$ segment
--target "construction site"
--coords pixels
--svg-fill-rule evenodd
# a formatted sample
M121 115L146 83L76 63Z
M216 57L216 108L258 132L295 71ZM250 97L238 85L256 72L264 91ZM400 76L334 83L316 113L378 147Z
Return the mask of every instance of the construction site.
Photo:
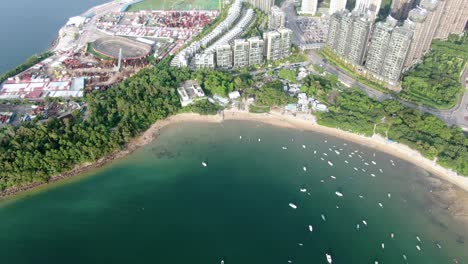
M14 103L3 103L0 108L0 125L11 124L16 125L22 122L39 118L39 120L67 115L71 111L82 108L83 104L79 98L93 91L103 91L110 88L113 84L118 83L149 65L149 61L159 61L168 56L176 53L196 36L220 14L218 10L183 11L173 10L150 10L134 12L123 12L130 6L138 1L115 1L93 8L79 16L72 17L59 32L58 37L51 49L53 55L6 79L0 86L0 100L12 101ZM56 100L48 100L48 98L59 98Z

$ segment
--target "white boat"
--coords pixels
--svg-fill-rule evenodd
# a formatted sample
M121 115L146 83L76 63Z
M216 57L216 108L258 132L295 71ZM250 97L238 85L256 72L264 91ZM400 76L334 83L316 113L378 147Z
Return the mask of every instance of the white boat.
M205 167L207 167L207 163L206 162L202 162L202 165Z
M376 175L372 173L371 174L372 177L376 177Z
M362 223L366 226L367 226L367 222L364 220L362 220Z
M258 138L258 142L262 141L260 140L262 139Z
M323 157L319 158L323 161L324 161L324 158Z
M343 197L343 194L340 192L336 191L335 194L339 197Z
M300 192L306 192L307 190L308 189L302 188L301 187Z
M390 236L393 240L394 237L394 233L391 233Z
M298 243L299 246L303 246L303 243Z
M356 167L352 168L356 171L358 171L358 169Z
M283 146L282 149L284 150L288 150L286 149L288 148Z
M335 180L337 178L334 176L330 176L330 178Z
M333 166L333 163L330 161L328 161L328 164L331 166Z
M303 166L303 171L307 171L307 170L306 166Z
M416 236L416 238L420 243L421 241L421 240L419 236Z
M332 259L331 255L327 254L326 253L327 262L330 264L332 264Z
M360 225L358 223L356 227L357 229L358 231L360 229Z
M314 154L318 153L316 152L318 151L314 150Z
M305 149L307 147L305 145L301 145L303 146L301 147Z
M375 165L376 165L376 162L374 161L370 161Z
M311 225L307 226L309 227L309 231L312 232L313 232L313 226Z
M239 136L239 139L242 139L242 136Z
M403 256L403 257L405 261L407 261L407 257L404 253Z
M345 163L349 163L346 159L345 162Z
M326 221L326 219L324 215L325 214L321 214L321 219L322 217L323 221Z
M221 264L224 264L224 260L221 260Z
M364 165L369 166L369 163L365 162Z
M382 249L386 248L385 247L384 243L381 244Z
M382 203L378 203L381 208L383 208L383 204Z
M335 153L338 155L340 155L340 152L336 150L335 149Z
M381 169L379 169L380 173L383 173L383 170Z
M297 209L297 206L295 204L291 203L289 203L289 206L294 209Z
M357 196L362 199L363 198L365 198L361 195Z
M328 154L327 153L323 153L324 156L328 156Z
M351 158L353 157L351 154L347 155Z
M388 198L391 198L391 193L389 193L387 194Z
M416 245L417 250L420 251L421 249L419 245Z
M436 246L440 249L443 247L438 243L436 243Z

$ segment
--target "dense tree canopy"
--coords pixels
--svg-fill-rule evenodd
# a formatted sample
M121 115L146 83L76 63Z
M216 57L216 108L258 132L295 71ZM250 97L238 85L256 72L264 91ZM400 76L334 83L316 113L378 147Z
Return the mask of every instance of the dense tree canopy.
M435 41L432 46L432 51L424 57L423 62L419 64L405 75L402 82L403 90L400 94L401 98L439 108L449 108L455 105L459 96L463 90L460 80L460 75L468 61L468 34L460 38L453 36L447 41Z
M0 189L35 182L45 182L53 175L70 169L77 164L94 161L125 145L128 140L146 129L157 120L164 118L180 109L179 99L173 86L187 76L184 72L170 71L168 65L162 64L161 66L145 69L121 83L102 93L98 92L88 95L86 99L90 115L83 119L82 113L77 111L67 118L61 120L53 119L46 123L27 123L19 127L6 127L0 131Z

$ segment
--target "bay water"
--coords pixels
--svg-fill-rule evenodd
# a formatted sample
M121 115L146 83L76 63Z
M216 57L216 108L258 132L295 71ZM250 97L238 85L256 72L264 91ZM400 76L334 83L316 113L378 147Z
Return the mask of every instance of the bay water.
M413 263L417 264L467 262L468 254L465 240L468 234L466 226L446 213L446 208L435 201L441 181L420 168L399 159L355 143L321 134L281 128L251 122L229 121L221 124L191 123L172 125L164 129L155 141L121 160L66 183L56 184L39 191L27 193L0 203L0 255L3 263L216 263L224 259L225 263L327 263L325 253L331 253L334 263L358 264L371 263Z

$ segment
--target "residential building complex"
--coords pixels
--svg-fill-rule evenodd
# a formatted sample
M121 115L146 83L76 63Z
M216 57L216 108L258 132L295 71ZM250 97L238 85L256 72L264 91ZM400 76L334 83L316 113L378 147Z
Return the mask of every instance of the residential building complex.
M356 65L362 65L363 62L367 44L369 37L372 24L372 20L367 15L363 15L355 12L352 13L346 10L344 11L335 13L331 16L330 21L329 34L326 43L347 61Z
M216 51L216 63L217 67L224 68L231 68L233 64L233 54L231 46L228 44L223 45L217 46Z
M331 15L337 12L340 12L346 9L346 6L347 0L330 0L329 14Z
M264 44L264 40L263 40L258 37L253 37L249 39L248 38L249 46L249 57L248 64L251 65L255 65L263 63Z
M268 13L273 5L274 5L274 0L248 0L247 2L266 13Z
M214 53L199 53L201 54L196 54L194 60L195 68L201 69L204 68L211 68L211 69L215 68L215 58Z
M406 59L404 67L407 68L417 63L430 48L435 35L435 32L439 24L445 3L445 1L431 0L422 0L418 7L410 11L408 18L410 21L414 23L414 31L413 40Z
M276 31L265 32L263 38L264 38L265 52L265 56L268 61L272 61L282 59L290 55L291 53L291 46L292 30L285 28L283 28Z
M412 28L412 24L407 22L402 26L397 26L397 21L390 16L385 22L377 22L372 35L370 44L367 55L365 66L368 72L372 74L376 78L380 80L385 81L393 85L397 84L400 78L403 66L412 38L413 31Z
M233 50L233 58L234 58L233 62L233 66L236 67L244 67L249 65L249 43L247 40L241 39L237 39L234 41Z
M415 0L393 0L391 6L391 16L394 18L398 20L404 20L408 17L409 11L413 8L415 4Z
M302 0L300 13L305 14L315 15L317 11L318 1L316 0Z
M268 28L272 30L281 28L285 26L286 16L284 12L278 7L277 6L273 6L271 9L271 11L268 17Z
M374 20L377 16L379 12L381 5L381 1L383 0L356 0L354 11L360 14L365 14L369 16Z
M442 16L439 22L438 27L436 31L435 38L443 39L447 38L449 34L462 34L468 22L468 0L445 0L445 5L442 11Z

